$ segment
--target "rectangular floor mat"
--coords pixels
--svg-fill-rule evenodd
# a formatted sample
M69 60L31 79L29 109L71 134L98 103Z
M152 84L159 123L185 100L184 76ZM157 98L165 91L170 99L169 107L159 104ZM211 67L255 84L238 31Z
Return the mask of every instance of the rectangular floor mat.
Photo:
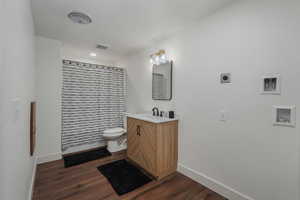
M111 153L105 148L107 147L103 147L98 149L89 151L76 154L64 157L64 163L66 168L69 167L76 165L78 165L86 162L103 158L109 156L111 156Z
M98 167L98 169L108 180L118 195L122 195L132 191L152 181L152 179L147 176L136 167L125 160L120 160L115 162L114 162Z

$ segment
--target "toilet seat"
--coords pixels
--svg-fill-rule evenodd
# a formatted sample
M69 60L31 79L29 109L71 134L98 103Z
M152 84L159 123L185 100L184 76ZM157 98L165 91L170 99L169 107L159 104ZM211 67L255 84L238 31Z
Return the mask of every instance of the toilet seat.
M118 127L117 128L113 128L105 130L103 133L106 135L110 135L121 134L119 133L123 134L125 131L125 129Z
M106 137L118 137L124 134L125 133L125 129L121 128L117 127L119 128L114 128L105 130L103 136Z

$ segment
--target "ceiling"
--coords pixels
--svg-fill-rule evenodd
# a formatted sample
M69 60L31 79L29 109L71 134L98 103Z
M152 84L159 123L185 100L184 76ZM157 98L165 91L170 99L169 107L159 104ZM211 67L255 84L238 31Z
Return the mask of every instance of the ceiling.
M186 26L199 20L203 17L232 2L232 0L153 0L149 1L143 0L32 0L32 4L34 20L37 35L59 40L65 43L80 47L93 49L96 44L103 44L109 46L108 52L118 55L125 55L131 52L148 47L155 41L165 38ZM86 13L91 17L93 22L87 25L82 25L73 23L67 18L67 14L72 11L80 11Z

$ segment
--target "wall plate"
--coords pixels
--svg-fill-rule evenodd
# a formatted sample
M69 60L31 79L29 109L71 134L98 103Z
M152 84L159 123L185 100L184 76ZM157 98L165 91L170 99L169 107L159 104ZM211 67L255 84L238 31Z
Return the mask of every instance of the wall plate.
M273 124L275 125L284 126L288 126L295 127L296 125L296 106L273 106Z
M281 91L281 84L280 75L278 74L274 74L276 75L272 75L264 76L262 77L261 86L261 93L264 94L271 94L280 95Z

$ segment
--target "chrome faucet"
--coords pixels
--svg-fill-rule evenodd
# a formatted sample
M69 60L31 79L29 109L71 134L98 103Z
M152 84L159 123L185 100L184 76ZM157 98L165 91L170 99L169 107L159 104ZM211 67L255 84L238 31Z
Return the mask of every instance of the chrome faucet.
M154 116L159 116L159 111L157 107L155 107L152 109L153 115ZM156 111L156 112L155 113L155 111Z

